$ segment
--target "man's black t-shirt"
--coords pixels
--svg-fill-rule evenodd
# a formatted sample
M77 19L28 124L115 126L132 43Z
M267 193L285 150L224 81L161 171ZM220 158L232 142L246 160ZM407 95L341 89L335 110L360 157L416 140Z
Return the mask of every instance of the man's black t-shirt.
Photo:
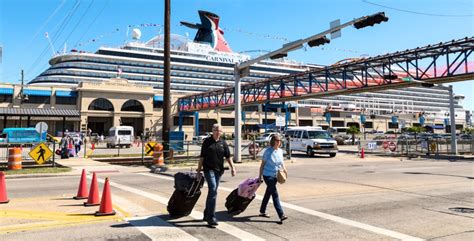
M205 139L202 145L201 153L200 155L203 159L203 170L205 171L209 170L213 170L221 174L224 172L224 168L223 164L224 162L224 158L230 158L230 152L229 148L227 144L224 140L220 139L217 142L212 136Z

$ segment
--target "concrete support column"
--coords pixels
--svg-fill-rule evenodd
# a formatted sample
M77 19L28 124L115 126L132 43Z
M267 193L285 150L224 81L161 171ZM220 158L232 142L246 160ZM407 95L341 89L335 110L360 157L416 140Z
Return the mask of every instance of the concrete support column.
M113 118L113 126L120 126L121 124L121 117L120 113L114 113Z
M296 119L295 117L296 125L297 126L299 126L299 108L295 108L295 115Z
M216 109L215 111L217 118L216 116L217 120L217 124L222 125L221 122L221 111L220 109Z

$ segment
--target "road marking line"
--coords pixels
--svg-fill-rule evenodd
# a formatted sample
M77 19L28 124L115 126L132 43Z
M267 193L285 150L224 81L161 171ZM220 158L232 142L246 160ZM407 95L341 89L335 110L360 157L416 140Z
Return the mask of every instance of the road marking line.
M77 226L83 224L88 224L104 222L114 220L110 218L107 219L98 219L80 220L72 221L74 220L64 221L59 221L39 222L31 223L20 225L14 225L4 226L0 228L0 234L5 234L17 232L22 232L35 230L53 228L57 228L69 226Z
M261 238L250 233L223 222L220 222L219 226L215 227L218 229L233 236L243 240L265 240ZM109 182L110 185L123 190L154 200L163 204L167 206L168 198L163 197L159 195L134 188L114 182ZM189 216L197 220L202 219L203 213L197 211L193 211ZM98 182L103 183L105 182L104 179L97 178Z
M131 218L126 219L129 223L153 240L186 240L193 241L198 239L189 234L177 227L155 216L144 216Z
M126 218L125 220L136 228L141 232L146 235L152 240L174 240L178 241L183 240L197 240L196 238L177 227L174 226L158 217L154 216L149 216L150 212L141 206L118 195L113 195L114 202L127 209L126 213L129 212L135 214L135 216Z
M325 213L302 207L298 206L288 203L280 201L282 206L293 210L315 216L345 225L354 227L369 231L375 233L380 234L394 238L402 240L423 240L423 239L394 231L386 229L373 226L368 224L362 223L348 219L333 215ZM144 173L139 173L139 174L152 177L168 180L173 179L169 177L154 174ZM232 192L235 188L233 189L219 186L218 189L223 190L228 192ZM260 195L256 195L255 199L261 200L264 198Z
M0 211L0 217L21 218L29 219L48 220L64 221L85 220L110 219L120 219L120 218L109 216L96 217L91 214L76 214L56 212L50 212L30 210L7 210L3 211Z

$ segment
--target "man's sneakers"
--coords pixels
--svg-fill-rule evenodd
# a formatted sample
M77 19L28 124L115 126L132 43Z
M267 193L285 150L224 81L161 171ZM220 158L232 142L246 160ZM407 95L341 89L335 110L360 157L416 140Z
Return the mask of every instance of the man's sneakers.
M265 213L261 213L260 212L259 217L271 218L269 217L271 216Z
M209 227L214 227L218 226L218 222L214 220L210 220L208 221L207 222Z
M216 226L218 226L218 222L215 220L208 220L208 219L204 217L203 220L204 221L208 223L208 226L214 228Z

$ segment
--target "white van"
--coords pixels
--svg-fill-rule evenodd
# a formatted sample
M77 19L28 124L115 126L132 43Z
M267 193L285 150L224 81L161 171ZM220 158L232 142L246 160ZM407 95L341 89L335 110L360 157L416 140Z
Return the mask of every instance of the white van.
M115 146L124 146L128 148L131 146L134 140L134 128L130 126L120 126L116 127L113 127L109 129L109 133L107 139L107 145L106 143L107 148L115 148Z
M289 127L285 133L285 136L290 136L290 145L291 151L298 151L305 152L309 156L314 156L314 154L329 154L330 157L335 157L338 151L337 147L337 143L327 131L325 131L320 127L314 127L309 126L305 127Z

